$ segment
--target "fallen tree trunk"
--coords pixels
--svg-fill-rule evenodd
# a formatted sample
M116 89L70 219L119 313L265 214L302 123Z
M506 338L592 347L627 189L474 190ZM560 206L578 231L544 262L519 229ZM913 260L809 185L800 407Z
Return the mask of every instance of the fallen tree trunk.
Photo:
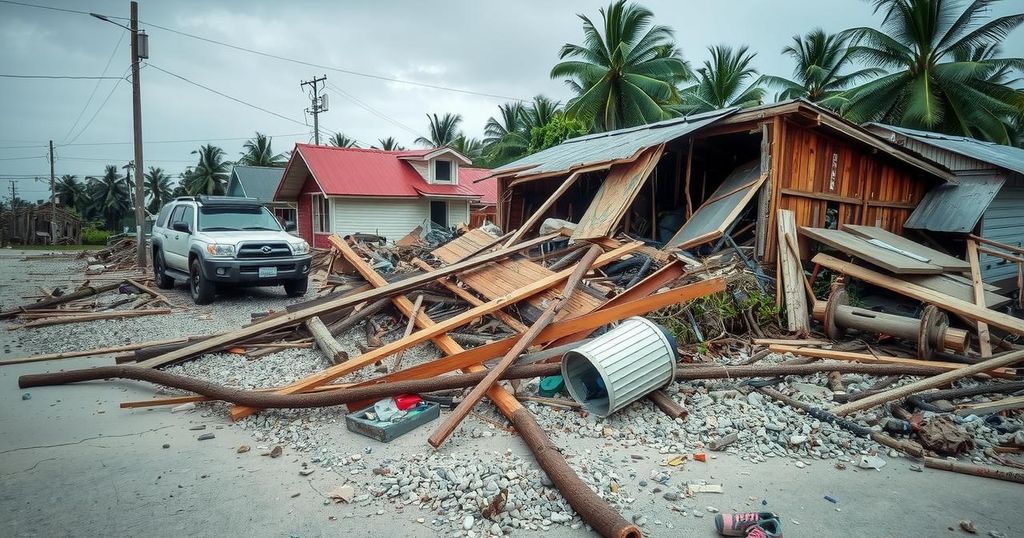
M31 304L20 306L4 312L0 312L0 319L6 319L26 311L40 309L69 302L116 289L126 282L124 279L119 281L110 283L95 287L91 286L81 288L72 292L60 296L48 298Z
M317 348L326 355L329 361L333 364L338 364L347 360L348 356L345 352L342 347L318 316L313 316L305 322L305 326L312 336Z

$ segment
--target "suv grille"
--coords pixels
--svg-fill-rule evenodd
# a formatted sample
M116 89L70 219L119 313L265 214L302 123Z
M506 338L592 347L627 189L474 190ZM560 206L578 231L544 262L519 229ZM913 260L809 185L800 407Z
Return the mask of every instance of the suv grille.
M283 242L274 242L272 243L248 243L241 245L237 253L237 258L265 258L286 257L291 256L291 251L287 244Z

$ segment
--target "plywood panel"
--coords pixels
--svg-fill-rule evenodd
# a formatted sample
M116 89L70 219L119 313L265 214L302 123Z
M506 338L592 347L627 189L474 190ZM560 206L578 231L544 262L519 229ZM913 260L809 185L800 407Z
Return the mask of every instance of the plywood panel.
M942 268L871 244L852 234L838 230L822 228L801 228L800 232L804 235L840 251L868 262L897 274L939 274L943 272Z
M663 149L663 145L646 150L636 161L612 166L608 174L578 224L572 236L573 240L602 238L609 235L621 219L660 159Z
M726 178L712 196L703 204L668 242L668 246L686 249L716 239L737 218L739 213L751 199L767 176L760 174L760 163L756 159L736 169Z

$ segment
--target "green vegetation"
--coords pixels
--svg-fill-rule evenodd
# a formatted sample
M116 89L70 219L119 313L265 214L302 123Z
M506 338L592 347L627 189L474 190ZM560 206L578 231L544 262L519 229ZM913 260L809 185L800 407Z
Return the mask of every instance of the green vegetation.
M92 226L83 227L81 234L83 245L106 245L107 240L112 233L109 231Z
M248 166L277 167L283 167L286 162L285 154L274 154L272 148L272 142L269 136L256 131L255 137L245 142L243 146L242 156L236 164Z
M580 120L568 117L563 114L559 113L547 123L541 126L532 128L528 151L531 153L555 146L568 139L577 137L588 133L587 126Z

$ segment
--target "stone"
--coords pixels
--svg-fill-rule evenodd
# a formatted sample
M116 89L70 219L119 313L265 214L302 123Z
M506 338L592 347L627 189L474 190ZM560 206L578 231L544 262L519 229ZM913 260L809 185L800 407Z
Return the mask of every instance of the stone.
M475 518L471 515L466 515L463 520L462 525L463 529L468 531L472 529L475 522Z
M166 443L162 445L163 450L164 449L166 449L170 448L171 445Z
M281 456L283 452L283 448L280 446L275 446L270 452L269 454L271 458L277 458Z
M789 439L790 444L796 446L801 445L806 442L808 438L807 435L792 435Z
M242 454L240 453L245 453L250 451L250 446L246 445L241 445L237 448L236 453Z
M502 530L499 524L497 523L492 523L491 527L490 528L490 533L495 536L502 536L503 534Z
M350 503L354 497L354 488L350 485L342 485L336 487L327 493L329 499L333 500L337 503L341 502Z
M973 521L969 520L960 520L959 525L962 530L970 534L976 534L977 530L976 526Z
M675 492L669 491L670 492L666 492L663 496L664 499L671 502L677 501L679 499L679 495Z
M707 512L712 513L718 513L719 511L719 509L713 506L707 506L706 508Z
M304 468L299 471L300 476L308 476L312 474L313 474L314 470L315 469L309 468Z
M196 439L200 441L215 439L215 434L213 433L207 433L202 435L201 435Z

